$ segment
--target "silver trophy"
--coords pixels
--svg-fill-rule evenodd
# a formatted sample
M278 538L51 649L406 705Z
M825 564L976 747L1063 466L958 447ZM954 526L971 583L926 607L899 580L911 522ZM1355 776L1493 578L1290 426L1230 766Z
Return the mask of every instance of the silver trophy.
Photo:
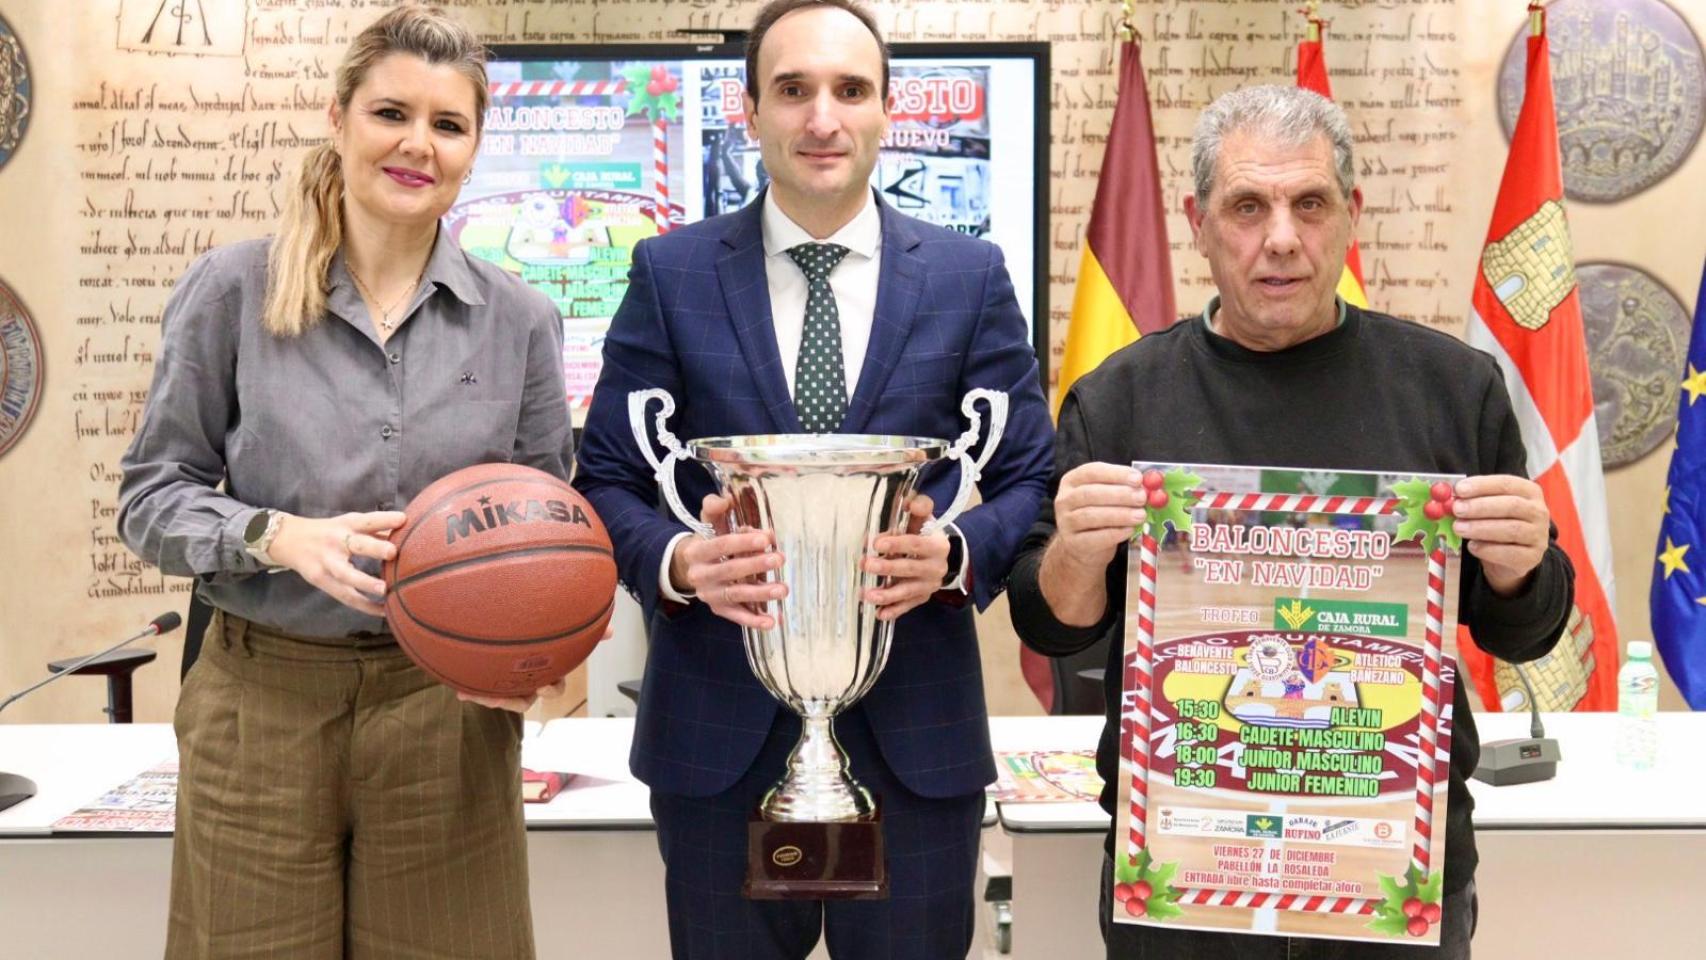
M926 524L926 533L952 521L963 511L982 470L1000 442L1007 416L1007 394L979 388L966 394L960 408L971 425L955 442L926 438L878 435L753 435L690 440L684 447L665 426L675 410L675 400L663 389L649 389L629 394L630 425L674 515L702 537L714 532L685 508L675 485L675 464L690 458L704 465L733 504L732 519L737 528L769 531L785 563L765 578L789 585L787 597L761 605L776 625L767 631L743 626L745 650L752 670L769 692L802 718L802 733L789 757L785 775L761 800L758 817L772 823L823 823L872 819L878 805L852 775L832 729L833 717L858 701L873 685L888 660L893 622L879 620L864 592L887 581L862 569L860 561L878 535L903 532L906 508L924 464L947 458L961 463L959 488L948 510ZM668 453L659 460L644 419L653 400L662 404L655 421L657 441ZM793 844L780 844L771 865L787 868L789 858L812 859ZM978 457L968 453L980 434L979 399L989 407L989 429Z

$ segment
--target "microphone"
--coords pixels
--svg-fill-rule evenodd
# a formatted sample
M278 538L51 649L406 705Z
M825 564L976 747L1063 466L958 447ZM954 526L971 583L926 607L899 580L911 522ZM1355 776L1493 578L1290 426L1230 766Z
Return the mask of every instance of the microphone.
M1538 704L1527 676L1519 664L1510 663L1525 691L1531 714L1530 737L1491 741L1483 744L1480 762L1474 772L1475 778L1495 786L1542 781L1554 777L1561 756L1557 740L1545 737ZM1507 703L1506 708L1515 705Z
M44 679L11 695L0 703L0 711L26 695L54 681L74 673L89 663L141 639L162 635L178 628L183 620L178 612L168 612L154 618L144 629L103 650L79 660L64 670L50 675ZM0 812L35 795L37 791L35 783L24 776L0 771Z

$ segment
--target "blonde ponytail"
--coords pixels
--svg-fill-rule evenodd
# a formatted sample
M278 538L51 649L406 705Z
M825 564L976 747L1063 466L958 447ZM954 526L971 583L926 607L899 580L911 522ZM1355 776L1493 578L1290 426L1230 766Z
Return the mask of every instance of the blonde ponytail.
M295 337L314 327L326 312L326 291L330 264L343 239L342 191L343 185L340 156L329 141L313 148L304 158L294 183L285 200L279 228L271 246L268 267L268 284L263 316L264 328L277 337Z

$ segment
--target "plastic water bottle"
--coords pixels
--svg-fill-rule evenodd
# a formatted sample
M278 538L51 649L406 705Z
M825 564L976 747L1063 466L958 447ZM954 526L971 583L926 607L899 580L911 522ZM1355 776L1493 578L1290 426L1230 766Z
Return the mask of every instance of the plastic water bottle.
M1657 711L1658 693L1657 673L1652 661L1652 646L1649 642L1632 641L1627 644L1626 661L1618 673L1618 714L1617 759L1627 769L1640 770L1651 768L1655 764L1658 745Z

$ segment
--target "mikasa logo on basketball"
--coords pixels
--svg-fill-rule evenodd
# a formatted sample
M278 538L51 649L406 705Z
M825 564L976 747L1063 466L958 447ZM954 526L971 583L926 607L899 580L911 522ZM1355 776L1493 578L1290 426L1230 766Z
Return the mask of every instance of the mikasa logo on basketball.
M446 544L453 544L459 537L464 539L493 528L507 525L539 522L574 523L591 528L591 523L581 506L558 500L516 500L493 504L490 497L480 497L481 510L466 508L459 514L447 514L446 519Z

